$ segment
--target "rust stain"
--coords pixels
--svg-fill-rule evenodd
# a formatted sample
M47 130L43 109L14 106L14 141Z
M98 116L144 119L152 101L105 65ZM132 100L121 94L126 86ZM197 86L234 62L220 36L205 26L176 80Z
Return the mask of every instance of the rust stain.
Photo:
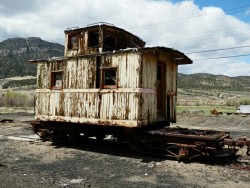
M49 121L55 121L109 125L126 126L130 127L145 126L157 122L157 66L159 61L166 65L166 72L164 72L166 81L165 92L169 91L176 92L177 66L175 62L170 60L174 54L169 53L167 48L145 48L145 42L138 37L122 29L109 25L102 24L79 28L67 29L65 32L65 53L63 58L57 59L51 59L44 61L35 61L38 65L37 80L37 87L36 114L37 118ZM63 86L56 90L52 88L52 80L57 79L52 72L57 71L62 72L61 82ZM115 72L115 79L112 77L114 84L104 89L101 87L109 85L108 79L112 76L103 76L111 73L102 71L110 68ZM171 118L175 119L176 96L173 96L170 109ZM178 51L175 51L179 57L183 57L185 62L190 63L189 59Z

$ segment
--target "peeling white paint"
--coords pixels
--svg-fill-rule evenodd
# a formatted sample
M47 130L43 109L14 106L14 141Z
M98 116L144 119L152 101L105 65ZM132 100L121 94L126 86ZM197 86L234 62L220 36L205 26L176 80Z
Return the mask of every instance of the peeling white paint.
M133 127L145 126L155 124L160 120L175 121L176 117L176 96L172 96L166 97L168 92L177 92L177 62L173 59L178 58L182 59L178 64L187 64L192 63L190 59L180 52L171 48L159 47L145 48L145 42L138 37L120 28L105 24L93 25L83 28L79 28L69 29L65 31L65 52L63 58L44 60L35 60L30 62L38 64L37 79L36 102L35 111L37 120L70 122L87 124L110 125ZM108 90L104 81L107 69L112 67L115 71L115 84L112 85ZM55 80L55 72L60 72L63 78L62 81L63 87L53 91L53 80ZM157 77L159 65L164 65L164 82L160 82ZM159 87L159 83L163 83L163 87ZM159 109L159 104L164 104L160 106L163 109Z
M123 126L144 126L150 124L154 124L157 120L157 95L156 91L157 83L157 65L159 58L155 53L128 52L109 55L102 58L110 67L118 67L118 89L107 89L95 88L96 81L96 60L93 56L87 57L82 57L71 59L66 59L58 61L59 65L56 66L56 62L38 63L38 72L40 79L39 86L37 90L36 111L37 118L44 120L75 122L98 124L101 122L104 124L115 124ZM176 91L176 87L177 65L173 65L174 62L166 61L166 76L166 91ZM49 85L50 83L50 77L49 72L54 71L59 69L63 71L63 90L51 90ZM176 98L171 99L171 118L175 119L175 112ZM161 59L169 60L161 54Z

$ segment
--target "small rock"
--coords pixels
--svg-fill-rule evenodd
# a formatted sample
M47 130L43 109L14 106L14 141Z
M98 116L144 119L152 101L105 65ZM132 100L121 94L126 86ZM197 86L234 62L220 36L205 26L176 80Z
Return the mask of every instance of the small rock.
M74 179L70 180L70 183L74 184L78 184L83 183L81 182L85 179L80 178L78 179Z
M153 168L154 166L154 164L153 163L149 163L148 166L149 168Z
M156 166L162 166L162 163L158 162L157 161Z

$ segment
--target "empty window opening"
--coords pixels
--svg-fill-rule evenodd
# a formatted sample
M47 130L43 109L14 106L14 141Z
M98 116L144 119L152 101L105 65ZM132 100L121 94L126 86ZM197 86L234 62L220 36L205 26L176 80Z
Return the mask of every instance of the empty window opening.
M157 80L162 80L162 66L158 65L157 68Z
M69 35L68 38L68 49L74 49L78 48L78 39L77 35Z
M62 77L62 73L61 71L59 72L52 72L51 77L51 85L52 87L50 88L55 89L62 89L63 84Z
M108 34L106 35L104 41L105 39L105 49L108 50L115 50L115 37L112 35Z
M112 89L113 88L117 88L117 68L102 68L102 88L108 88Z
M99 43L99 32L97 31L89 31L88 36L88 47L98 47Z

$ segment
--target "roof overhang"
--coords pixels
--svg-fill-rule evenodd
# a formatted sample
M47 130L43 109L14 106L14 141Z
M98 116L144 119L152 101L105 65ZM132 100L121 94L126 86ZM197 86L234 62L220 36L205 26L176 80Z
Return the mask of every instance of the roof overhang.
M183 53L177 50L171 48L163 47L144 47L142 48L131 48L123 49L115 51L103 52L103 53L79 55L71 57L56 57L48 59L29 60L30 63L39 63L43 62L45 63L49 61L49 62L66 60L67 59L75 59L79 57L92 57L109 55L116 54L136 52L146 53L147 52L157 53L161 52L171 57L172 60L179 65L188 64L192 64L192 60Z
M171 59L179 65L186 64L192 64L193 62L190 58L183 53L177 50L171 48L163 47L147 47L145 48L140 48L139 51L152 51L166 53L166 54L171 56Z
M118 53L135 52L141 52L145 53L148 52L157 53L161 52L166 54L167 55L171 57L171 59L179 65L186 64L192 64L193 62L190 58L183 53L177 50L171 48L163 47L143 47L141 48L132 48L122 49L118 51L108 52L105 54L110 53L114 53L112 54Z

